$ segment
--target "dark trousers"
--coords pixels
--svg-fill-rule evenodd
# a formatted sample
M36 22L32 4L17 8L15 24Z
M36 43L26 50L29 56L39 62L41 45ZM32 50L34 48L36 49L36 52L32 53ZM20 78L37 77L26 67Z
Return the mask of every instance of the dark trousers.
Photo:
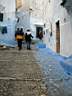
M27 49L31 49L31 42L29 41L25 42L27 43Z
M22 48L22 40L18 40L18 47L20 51Z

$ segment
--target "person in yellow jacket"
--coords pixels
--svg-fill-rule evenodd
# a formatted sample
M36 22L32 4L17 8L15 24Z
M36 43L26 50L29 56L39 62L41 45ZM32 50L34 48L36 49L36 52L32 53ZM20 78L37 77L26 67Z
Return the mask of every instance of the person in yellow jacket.
M17 30L15 34L15 37L17 41L19 50L23 49L22 48L22 43L24 35L23 29L21 28L22 29L17 28Z

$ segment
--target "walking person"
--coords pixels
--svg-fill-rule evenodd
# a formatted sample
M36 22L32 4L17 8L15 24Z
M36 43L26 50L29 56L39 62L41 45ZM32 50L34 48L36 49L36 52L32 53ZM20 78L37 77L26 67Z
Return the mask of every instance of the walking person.
M18 49L21 50L22 48L22 43L24 35L22 27L21 29L17 28L17 30L15 34L15 37L17 41L18 45Z
M43 32L41 30L39 33L39 39L42 40L43 36Z
M31 48L31 42L33 37L30 30L28 29L26 34L25 35L25 40L27 45L27 49L30 50Z

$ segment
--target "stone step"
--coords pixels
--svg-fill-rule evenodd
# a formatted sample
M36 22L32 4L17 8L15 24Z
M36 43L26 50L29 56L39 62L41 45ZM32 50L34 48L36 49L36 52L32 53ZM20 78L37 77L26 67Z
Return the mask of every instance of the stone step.
M18 49L11 48L8 50L0 50L0 96L41 96L42 94L47 94L47 90L43 89L42 84L42 76L43 78L42 73L40 67L33 54L34 54L35 51L38 51L36 50L26 50L25 48L20 51L16 50ZM48 95L44 95L46 96Z

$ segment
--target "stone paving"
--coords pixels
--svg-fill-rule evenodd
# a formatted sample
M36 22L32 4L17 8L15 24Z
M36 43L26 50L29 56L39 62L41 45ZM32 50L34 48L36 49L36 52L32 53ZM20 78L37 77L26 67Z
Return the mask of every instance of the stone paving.
M42 79L43 77L43 75L40 68L39 64L38 63L40 62L36 61L36 60L33 55L33 54L36 50L34 49L30 50L26 50L26 48L24 48L20 51L17 50L17 48L12 48L8 49L0 50L0 96L48 96L47 93L48 95L46 87Z

